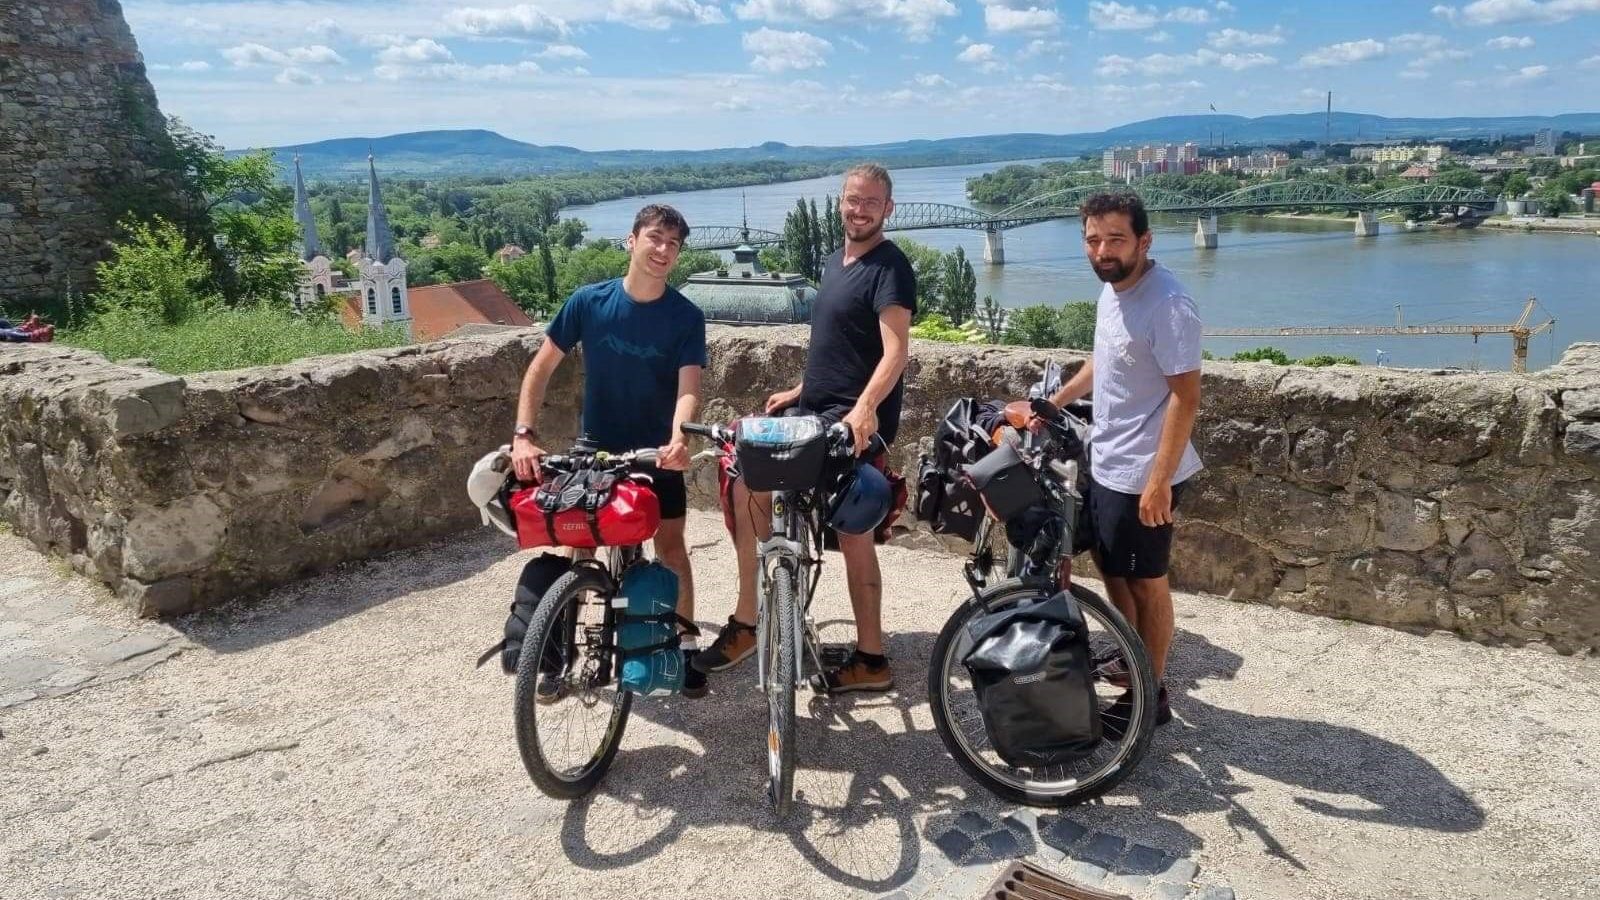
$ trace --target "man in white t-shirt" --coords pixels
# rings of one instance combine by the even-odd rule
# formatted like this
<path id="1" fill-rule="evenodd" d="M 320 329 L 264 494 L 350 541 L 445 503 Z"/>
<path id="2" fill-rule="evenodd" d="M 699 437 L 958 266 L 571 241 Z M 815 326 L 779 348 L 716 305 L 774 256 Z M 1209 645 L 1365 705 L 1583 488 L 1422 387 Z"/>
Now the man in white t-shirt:
<path id="1" fill-rule="evenodd" d="M 1152 240 L 1147 214 L 1140 199 L 1132 193 L 1105 193 L 1089 197 L 1080 210 L 1087 257 L 1097 276 L 1105 283 L 1098 301 L 1093 357 L 1050 399 L 1058 408 L 1093 392 L 1089 506 L 1094 529 L 1094 555 L 1114 603 L 1139 633 L 1147 649 L 1158 683 L 1162 680 L 1175 626 L 1168 576 L 1174 509 L 1188 479 L 1203 467 L 1190 439 L 1201 393 L 1201 326 L 1195 302 L 1172 272 L 1148 256 Z M 1171 720 L 1165 686 L 1158 693 L 1157 724 Z M 1105 716 L 1105 726 L 1118 737 L 1115 705 Z M 1131 696 L 1116 701 L 1126 707 L 1121 723 L 1131 709 Z"/>

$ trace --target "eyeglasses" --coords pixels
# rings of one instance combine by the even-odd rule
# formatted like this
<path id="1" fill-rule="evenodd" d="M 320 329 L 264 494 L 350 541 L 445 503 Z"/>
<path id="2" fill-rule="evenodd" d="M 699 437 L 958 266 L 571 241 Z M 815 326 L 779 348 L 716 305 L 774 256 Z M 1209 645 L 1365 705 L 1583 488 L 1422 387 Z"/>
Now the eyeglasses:
<path id="1" fill-rule="evenodd" d="M 884 200 L 876 198 L 865 198 L 853 195 L 849 195 L 844 197 L 842 201 L 843 205 L 851 208 L 867 210 L 877 210 L 883 208 L 885 204 Z"/>

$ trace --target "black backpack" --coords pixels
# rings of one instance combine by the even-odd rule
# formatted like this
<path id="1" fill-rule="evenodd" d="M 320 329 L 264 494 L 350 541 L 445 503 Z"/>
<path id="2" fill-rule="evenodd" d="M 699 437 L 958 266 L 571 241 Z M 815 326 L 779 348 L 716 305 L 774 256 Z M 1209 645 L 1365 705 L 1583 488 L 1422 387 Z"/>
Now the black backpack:
<path id="1" fill-rule="evenodd" d="M 1101 738 L 1101 723 L 1091 675 L 1092 667 L 1086 623 L 1078 603 L 1067 591 L 1029 601 L 975 619 L 966 626 L 974 647 L 962 660 L 971 676 L 985 730 L 997 754 L 1010 766 L 1037 768 L 1065 764 L 1093 752 Z"/>
<path id="2" fill-rule="evenodd" d="M 501 656 L 502 668 L 508 674 L 515 674 L 529 622 L 535 607 L 551 586 L 571 569 L 573 564 L 571 559 L 553 554 L 545 553 L 537 556 L 526 564 L 518 580 L 508 618 L 505 623 L 503 640 L 487 650 L 479 659 L 477 665 L 481 667 L 498 652 Z"/>
<path id="3" fill-rule="evenodd" d="M 934 533 L 955 535 L 972 541 L 985 512 L 981 499 L 964 474 L 964 467 L 980 460 L 992 449 L 988 433 L 979 425 L 980 407 L 973 398 L 962 398 L 950 407 L 935 432 L 932 452 L 923 454 L 919 464 L 914 514 L 917 519 L 930 524 Z"/>

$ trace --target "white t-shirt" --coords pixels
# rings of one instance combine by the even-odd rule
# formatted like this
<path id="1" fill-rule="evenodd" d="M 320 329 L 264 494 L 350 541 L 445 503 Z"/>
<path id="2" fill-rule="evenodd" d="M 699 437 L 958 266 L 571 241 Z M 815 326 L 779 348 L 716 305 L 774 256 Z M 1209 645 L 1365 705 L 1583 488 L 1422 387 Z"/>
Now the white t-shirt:
<path id="1" fill-rule="evenodd" d="M 1098 299 L 1094 354 L 1091 472 L 1097 483 L 1123 493 L 1142 494 L 1157 453 L 1171 391 L 1165 378 L 1201 368 L 1201 325 L 1195 302 L 1171 271 L 1155 262 L 1131 289 L 1118 294 L 1108 282 Z M 1171 482 L 1177 485 L 1204 467 L 1191 442 L 1187 444 Z"/>

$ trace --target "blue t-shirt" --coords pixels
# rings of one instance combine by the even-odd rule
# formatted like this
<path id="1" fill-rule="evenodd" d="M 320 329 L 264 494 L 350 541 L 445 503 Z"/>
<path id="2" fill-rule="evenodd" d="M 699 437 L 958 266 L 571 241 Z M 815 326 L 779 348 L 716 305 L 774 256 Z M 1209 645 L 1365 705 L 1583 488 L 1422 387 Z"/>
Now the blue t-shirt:
<path id="1" fill-rule="evenodd" d="M 581 432 L 601 449 L 616 452 L 663 446 L 670 441 L 677 396 L 679 370 L 685 366 L 705 366 L 707 361 L 704 313 L 670 285 L 659 299 L 645 304 L 628 296 L 620 278 L 581 287 L 567 300 L 547 327 L 547 336 L 566 354 L 582 343 L 585 377 Z"/>

